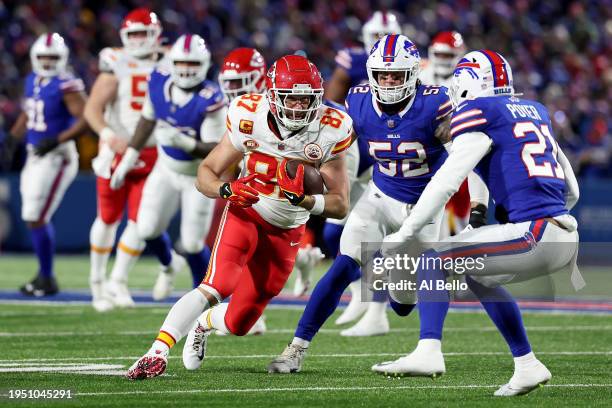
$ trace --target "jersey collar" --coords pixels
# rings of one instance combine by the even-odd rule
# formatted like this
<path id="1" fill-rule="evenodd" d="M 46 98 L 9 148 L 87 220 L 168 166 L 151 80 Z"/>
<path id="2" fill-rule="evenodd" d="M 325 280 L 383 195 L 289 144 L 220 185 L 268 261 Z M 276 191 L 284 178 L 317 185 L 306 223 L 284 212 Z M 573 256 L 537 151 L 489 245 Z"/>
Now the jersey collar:
<path id="1" fill-rule="evenodd" d="M 371 95 L 372 104 L 375 111 L 380 118 L 392 116 L 395 116 L 393 115 L 389 115 L 385 113 L 381 110 L 375 97 L 373 93 Z M 397 115 L 401 118 L 408 112 L 414 103 L 414 101 L 416 98 L 416 91 L 415 94 L 411 97 L 410 101 L 406 104 L 405 108 L 400 111 Z"/>

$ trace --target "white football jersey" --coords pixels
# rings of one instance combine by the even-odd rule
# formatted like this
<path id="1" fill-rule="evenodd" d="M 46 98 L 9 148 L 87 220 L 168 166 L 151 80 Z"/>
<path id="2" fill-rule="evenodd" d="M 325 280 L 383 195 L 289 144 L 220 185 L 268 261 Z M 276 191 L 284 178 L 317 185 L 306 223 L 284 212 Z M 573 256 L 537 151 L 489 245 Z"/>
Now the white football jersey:
<path id="1" fill-rule="evenodd" d="M 432 65 L 429 60 L 423 60 L 421 64 L 421 71 L 419 77 L 420 80 L 426 85 L 444 86 L 448 88 L 451 83 L 452 75 L 445 79 L 441 77 L 434 74 L 434 70 Z"/>
<path id="2" fill-rule="evenodd" d="M 100 71 L 114 74 L 118 81 L 118 87 L 115 99 L 108 104 L 105 110 L 105 121 L 115 132 L 119 136 L 131 140 L 139 119 L 147 91 L 147 81 L 150 74 L 159 62 L 159 59 L 141 59 L 133 57 L 122 48 L 109 48 L 102 49 L 99 55 L 99 65 Z M 147 146 L 155 146 L 155 138 L 151 137 L 147 142 Z"/>
<path id="3" fill-rule="evenodd" d="M 253 207 L 261 217 L 273 225 L 283 228 L 294 228 L 306 223 L 311 213 L 301 207 L 291 205 L 281 192 L 276 182 L 276 173 L 278 166 L 284 158 L 301 160 L 318 168 L 321 164 L 333 159 L 351 145 L 352 120 L 347 114 L 325 105 L 321 106 L 317 115 L 317 119 L 308 126 L 283 138 L 269 121 L 275 120 L 270 112 L 269 104 L 264 94 L 247 94 L 233 100 L 228 110 L 227 123 L 229 138 L 236 149 L 244 153 L 243 176 L 255 173 L 263 174 L 270 180 L 266 183 L 255 181 L 249 184 L 258 191 L 260 199 Z"/>

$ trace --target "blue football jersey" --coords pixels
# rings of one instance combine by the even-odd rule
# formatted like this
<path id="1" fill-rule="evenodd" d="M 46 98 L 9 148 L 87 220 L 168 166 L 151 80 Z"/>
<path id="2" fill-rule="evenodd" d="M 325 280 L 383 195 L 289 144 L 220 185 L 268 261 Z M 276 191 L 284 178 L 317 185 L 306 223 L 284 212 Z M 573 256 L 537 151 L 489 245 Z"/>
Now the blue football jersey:
<path id="1" fill-rule="evenodd" d="M 200 130 L 207 113 L 217 110 L 225 105 L 224 96 L 216 82 L 205 80 L 199 92 L 194 93 L 193 97 L 183 106 L 176 105 L 171 99 L 171 94 L 173 85 L 169 74 L 156 69 L 151 75 L 148 82 L 149 96 L 155 112 L 155 117 L 178 129 L 183 133 L 200 140 Z M 194 157 L 183 150 L 175 147 L 162 145 L 161 147 L 166 154 L 174 159 L 184 161 L 192 161 Z"/>
<path id="2" fill-rule="evenodd" d="M 25 99 L 23 108 L 27 116 L 27 123 L 26 142 L 36 146 L 44 139 L 51 138 L 55 139 L 73 123 L 73 118 L 64 102 L 64 93 L 84 91 L 84 85 L 82 80 L 70 74 L 66 74 L 45 78 L 32 73 L 26 77 L 24 95 Z"/>
<path id="3" fill-rule="evenodd" d="M 434 135 L 437 127 L 451 111 L 452 107 L 445 87 L 419 85 L 412 100 L 404 111 L 391 115 L 386 114 L 380 110 L 368 86 L 359 86 L 350 89 L 346 102 L 349 114 L 354 122 L 354 129 L 358 137 L 374 161 L 373 180 L 377 187 L 387 195 L 405 203 L 416 203 L 419 197 L 429 181 L 447 157 L 446 149 Z"/>
<path id="4" fill-rule="evenodd" d="M 555 216 L 566 213 L 564 193 L 566 188 L 564 173 L 561 166 L 556 160 L 558 147 L 552 133 L 552 126 L 546 108 L 538 102 L 519 99 L 515 97 L 493 96 L 468 101 L 460 105 L 453 114 L 451 121 L 451 137 L 455 138 L 463 133 L 482 132 L 488 135 L 493 141 L 491 150 L 476 167 L 490 191 L 491 196 L 496 205 L 501 205 L 507 211 L 510 222 L 520 222 Z"/>
<path id="5" fill-rule="evenodd" d="M 366 63 L 368 58 L 368 54 L 364 48 L 355 47 L 351 48 L 346 48 L 339 51 L 335 58 L 336 66 L 345 69 L 350 78 L 350 85 L 351 87 L 367 83 L 368 81 L 368 77 L 366 67 Z"/>

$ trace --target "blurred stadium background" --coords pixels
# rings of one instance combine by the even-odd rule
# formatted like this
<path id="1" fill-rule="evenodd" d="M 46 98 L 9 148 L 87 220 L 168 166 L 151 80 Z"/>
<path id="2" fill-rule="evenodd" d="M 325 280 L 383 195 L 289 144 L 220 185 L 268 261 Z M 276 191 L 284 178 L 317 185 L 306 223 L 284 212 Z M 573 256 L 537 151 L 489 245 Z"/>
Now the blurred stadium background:
<path id="1" fill-rule="evenodd" d="M 45 31 L 59 31 L 66 39 L 71 49 L 70 62 L 89 88 L 97 74 L 97 54 L 103 47 L 120 45 L 118 30 L 121 20 L 131 8 L 147 5 L 159 14 L 163 24 L 165 42 L 171 43 L 181 34 L 188 31 L 201 34 L 208 43 L 217 67 L 228 51 L 237 46 L 256 46 L 269 62 L 284 54 L 303 49 L 318 66 L 327 80 L 331 75 L 336 51 L 344 46 L 358 45 L 361 25 L 375 10 L 383 8 L 396 12 L 407 35 L 418 44 L 422 56 L 426 56 L 428 42 L 438 31 L 455 29 L 463 34 L 468 49 L 490 48 L 499 51 L 508 58 L 514 70 L 516 89 L 527 97 L 542 101 L 550 110 L 557 138 L 572 162 L 581 180 L 582 196 L 576 211 L 581 227 L 581 239 L 593 241 L 612 241 L 612 171 L 610 135 L 610 102 L 612 97 L 612 8 L 609 1 L 533 1 L 529 0 L 437 1 L 356 1 L 297 0 L 123 1 L 36 0 L 32 1 L 0 1 L 0 239 L 3 251 L 25 251 L 30 245 L 28 234 L 19 218 L 18 172 L 24 162 L 24 146 L 8 138 L 8 130 L 19 113 L 23 79 L 29 71 L 29 48 L 36 37 Z M 95 215 L 95 195 L 90 163 L 98 148 L 95 137 L 90 135 L 80 138 L 81 173 L 69 190 L 55 218 L 59 251 L 86 251 L 88 244 L 88 230 Z M 208 75 L 216 79 L 217 71 L 214 65 Z"/>

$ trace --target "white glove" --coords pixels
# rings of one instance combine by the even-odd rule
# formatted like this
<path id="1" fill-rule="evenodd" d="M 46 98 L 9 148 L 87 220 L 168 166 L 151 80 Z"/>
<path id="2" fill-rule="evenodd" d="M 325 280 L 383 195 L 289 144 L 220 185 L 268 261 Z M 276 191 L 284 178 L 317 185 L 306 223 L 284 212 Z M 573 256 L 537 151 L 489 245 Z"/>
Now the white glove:
<path id="1" fill-rule="evenodd" d="M 161 145 L 175 147 L 180 149 L 188 153 L 194 152 L 197 142 L 195 138 L 188 135 L 179 131 L 175 128 L 159 130 L 156 134 L 157 140 Z"/>
<path id="2" fill-rule="evenodd" d="M 135 166 L 138 160 L 139 156 L 139 151 L 131 147 L 128 147 L 125 153 L 120 162 L 113 173 L 112 178 L 111 176 L 110 186 L 112 190 L 117 190 L 123 186 L 126 176 Z"/>
<path id="3" fill-rule="evenodd" d="M 101 143 L 100 148 L 98 154 L 92 161 L 92 168 L 95 174 L 100 177 L 108 180 L 111 176 L 111 168 L 112 162 L 115 156 L 115 152 L 111 149 L 109 145 L 105 143 Z"/>
<path id="4" fill-rule="evenodd" d="M 119 137 L 110 127 L 105 127 L 99 132 L 100 139 L 103 143 L 108 145 L 115 153 L 123 154 L 127 147 L 128 143 L 126 139 Z"/>

